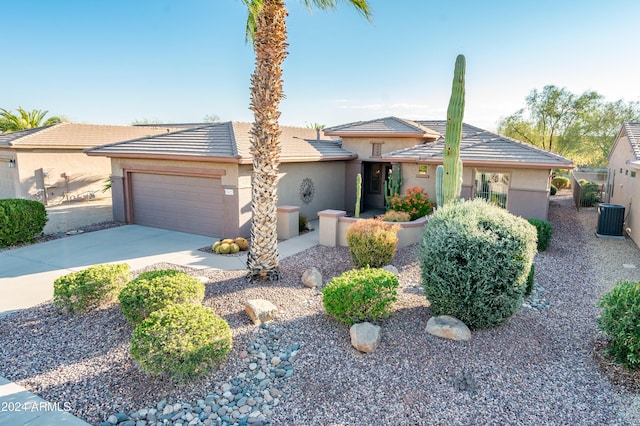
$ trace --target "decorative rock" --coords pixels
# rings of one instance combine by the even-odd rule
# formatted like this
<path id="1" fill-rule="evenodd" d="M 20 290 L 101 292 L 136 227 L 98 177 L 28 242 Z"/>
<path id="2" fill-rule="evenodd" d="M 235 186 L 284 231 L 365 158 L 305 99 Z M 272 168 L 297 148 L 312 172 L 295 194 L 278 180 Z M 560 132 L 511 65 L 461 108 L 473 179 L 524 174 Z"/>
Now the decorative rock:
<path id="1" fill-rule="evenodd" d="M 278 311 L 276 306 L 271 302 L 267 300 L 261 299 L 253 299 L 245 302 L 245 310 L 255 325 L 260 325 L 264 322 L 274 319 Z"/>
<path id="2" fill-rule="evenodd" d="M 118 424 L 118 420 L 116 416 L 114 415 L 110 415 L 107 420 L 110 423 L 114 425 Z"/>
<path id="3" fill-rule="evenodd" d="M 384 270 L 392 273 L 397 277 L 399 276 L 399 272 L 397 268 L 395 266 L 391 265 L 387 265 L 381 268 Z"/>
<path id="4" fill-rule="evenodd" d="M 302 277 L 302 282 L 305 287 L 312 288 L 322 287 L 322 276 L 318 269 L 314 267 L 311 268 L 306 270 Z"/>
<path id="5" fill-rule="evenodd" d="M 373 352 L 379 344 L 381 339 L 381 327 L 372 324 L 368 322 L 354 324 L 350 329 L 351 343 L 353 347 L 362 352 L 369 353 L 373 353 Z"/>
<path id="6" fill-rule="evenodd" d="M 439 337 L 459 341 L 469 341 L 471 338 L 471 333 L 468 327 L 461 321 L 454 317 L 447 315 L 439 316 L 432 317 L 427 321 L 426 332 Z"/>

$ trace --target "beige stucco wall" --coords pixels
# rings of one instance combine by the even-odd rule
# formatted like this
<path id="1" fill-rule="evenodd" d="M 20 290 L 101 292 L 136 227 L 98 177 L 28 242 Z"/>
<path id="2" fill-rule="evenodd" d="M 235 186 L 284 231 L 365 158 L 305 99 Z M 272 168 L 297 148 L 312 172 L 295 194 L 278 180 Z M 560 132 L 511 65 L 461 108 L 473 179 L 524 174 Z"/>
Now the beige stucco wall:
<path id="1" fill-rule="evenodd" d="M 343 137 L 342 147 L 358 154 L 358 159 L 362 161 L 381 161 L 380 157 L 371 157 L 372 149 L 372 143 L 382 143 L 381 152 L 383 154 L 398 150 L 412 147 L 423 143 L 423 140 L 418 138 L 355 138 Z"/>
<path id="2" fill-rule="evenodd" d="M 469 166 L 463 168 L 463 183 L 462 194 L 463 198 L 469 197 L 473 188 L 475 172 L 487 172 L 506 173 L 510 175 L 508 206 L 508 210 L 517 215 L 527 218 L 533 218 L 548 219 L 548 198 L 550 169 L 530 169 L 491 167 L 482 167 L 478 168 Z M 419 165 L 414 163 L 402 163 L 403 191 L 412 186 L 419 186 L 426 191 L 431 199 L 435 200 L 436 193 L 435 188 L 435 174 L 437 165 L 428 164 L 427 175 L 420 175 L 418 171 Z"/>
<path id="3" fill-rule="evenodd" d="M 18 173 L 18 181 L 16 187 L 16 197 L 34 199 L 36 192 L 35 170 L 42 168 L 45 174 L 45 186 L 47 190 L 47 197 L 50 203 L 57 203 L 68 200 L 81 199 L 92 194 L 97 198 L 108 197 L 109 195 L 102 192 L 110 171 L 110 162 L 108 158 L 100 157 L 90 157 L 76 150 L 35 150 L 31 151 L 16 151 L 16 169 Z"/>
<path id="4" fill-rule="evenodd" d="M 305 216 L 309 219 L 316 219 L 318 211 L 329 209 L 344 209 L 345 181 L 345 163 L 341 161 L 325 161 L 323 162 L 297 163 L 285 163 L 280 166 L 281 176 L 278 185 L 278 205 L 289 205 L 300 206 L 300 214 Z M 314 195 L 312 201 L 307 204 L 300 199 L 300 187 L 304 178 L 310 178 L 314 186 Z"/>
<path id="5" fill-rule="evenodd" d="M 610 180 L 612 184 L 611 191 L 610 203 L 623 205 L 625 208 L 625 215 L 626 217 L 624 225 L 625 232 L 630 236 L 637 245 L 640 245 L 640 170 L 636 169 L 626 162 L 634 159 L 634 155 L 627 136 L 625 135 L 616 141 L 613 150 L 610 154 L 609 160 Z M 636 172 L 636 177 L 632 177 L 631 172 Z"/>
<path id="6" fill-rule="evenodd" d="M 9 160 L 15 158 L 14 152 L 0 150 L 0 199 L 9 198 L 15 198 L 17 182 L 18 182 L 18 168 L 9 168 Z"/>

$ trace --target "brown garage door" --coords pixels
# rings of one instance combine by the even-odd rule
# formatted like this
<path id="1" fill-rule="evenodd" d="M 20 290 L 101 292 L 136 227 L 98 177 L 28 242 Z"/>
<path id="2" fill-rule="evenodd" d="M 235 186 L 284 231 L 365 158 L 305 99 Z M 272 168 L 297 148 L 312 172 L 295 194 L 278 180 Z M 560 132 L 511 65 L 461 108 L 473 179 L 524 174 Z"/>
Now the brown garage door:
<path id="1" fill-rule="evenodd" d="M 220 237 L 221 232 L 223 190 L 220 179 L 204 177 L 198 177 L 137 173 L 131 173 L 131 190 L 133 214 L 133 220 L 135 224 L 203 235 Z"/>

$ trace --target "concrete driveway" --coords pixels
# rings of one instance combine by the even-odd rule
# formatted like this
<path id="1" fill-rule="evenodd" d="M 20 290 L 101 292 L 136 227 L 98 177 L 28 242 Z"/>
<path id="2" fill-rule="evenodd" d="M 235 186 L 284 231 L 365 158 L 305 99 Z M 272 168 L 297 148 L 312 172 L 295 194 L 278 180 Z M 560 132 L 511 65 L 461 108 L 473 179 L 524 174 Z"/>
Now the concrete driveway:
<path id="1" fill-rule="evenodd" d="M 214 238 L 134 225 L 128 225 L 119 227 L 77 235 L 0 252 L 0 317 L 11 311 L 30 307 L 52 299 L 53 295 L 53 280 L 72 271 L 78 271 L 94 264 L 127 262 L 135 270 L 159 262 L 165 262 L 197 268 L 241 269 L 245 268 L 246 256 L 234 257 L 219 256 L 199 251 L 197 249 L 213 244 Z"/>

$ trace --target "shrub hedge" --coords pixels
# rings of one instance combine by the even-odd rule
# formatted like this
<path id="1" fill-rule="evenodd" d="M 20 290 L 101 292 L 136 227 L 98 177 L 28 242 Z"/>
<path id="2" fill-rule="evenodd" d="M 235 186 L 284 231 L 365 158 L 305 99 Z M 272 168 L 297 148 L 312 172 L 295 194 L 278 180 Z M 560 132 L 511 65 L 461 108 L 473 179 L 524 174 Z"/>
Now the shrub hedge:
<path id="1" fill-rule="evenodd" d="M 403 195 L 397 194 L 389 198 L 389 205 L 390 209 L 400 212 L 405 212 L 410 214 L 410 220 L 415 220 L 431 213 L 433 210 L 434 203 L 429 199 L 429 195 L 422 188 L 417 186 L 409 187 Z"/>
<path id="2" fill-rule="evenodd" d="M 420 260 L 424 293 L 431 304 L 431 310 L 436 315 L 451 315 L 461 320 L 472 329 L 492 327 L 505 321 L 518 311 L 525 293 L 526 285 L 536 251 L 536 231 L 526 220 L 515 216 L 500 207 L 489 204 L 482 199 L 449 204 L 437 210 L 426 225 L 421 246 Z"/>
<path id="3" fill-rule="evenodd" d="M 145 371 L 155 374 L 167 374 L 179 381 L 203 374 L 209 371 L 217 364 L 221 363 L 226 355 L 232 349 L 232 339 L 230 327 L 226 321 L 218 316 L 210 309 L 200 305 L 174 304 L 153 312 L 148 318 L 136 326 L 131 338 L 131 347 L 130 352 L 133 358 Z"/>
<path id="4" fill-rule="evenodd" d="M 22 243 L 32 242 L 41 235 L 48 219 L 46 210 L 43 204 L 37 201 L 22 199 L 12 199 L 0 199 L 0 247 L 7 247 Z"/>
<path id="5" fill-rule="evenodd" d="M 535 227 L 537 232 L 537 251 L 540 252 L 545 251 L 549 247 L 551 239 L 553 234 L 553 230 L 550 222 L 544 220 L 532 218 L 528 219 L 529 223 Z"/>
<path id="6" fill-rule="evenodd" d="M 145 272 L 126 284 L 118 296 L 123 314 L 130 323 L 135 325 L 140 323 L 156 311 L 172 304 L 200 304 L 204 298 L 204 284 L 197 279 L 177 270 L 159 270 Z"/>
<path id="7" fill-rule="evenodd" d="M 598 319 L 599 329 L 609 337 L 609 341 L 606 352 L 616 362 L 624 365 L 628 368 L 634 370 L 640 368 L 640 282 L 619 281 L 614 288 L 599 299 L 597 305 L 603 309 Z"/>
<path id="8" fill-rule="evenodd" d="M 398 279 L 394 274 L 382 269 L 375 269 L 365 268 L 348 271 L 337 277 L 332 278 L 328 285 L 322 289 L 323 299 L 323 304 L 328 314 L 340 321 L 349 325 L 366 321 L 375 321 L 389 315 L 391 305 L 397 298 Z"/>
<path id="9" fill-rule="evenodd" d="M 98 307 L 102 304 L 116 301 L 118 294 L 122 288 L 130 279 L 130 265 L 124 264 L 103 264 L 90 267 L 78 272 L 73 272 L 54 280 L 54 305 L 70 312 L 82 313 Z"/>
<path id="10" fill-rule="evenodd" d="M 351 224 L 347 230 L 346 236 L 352 260 L 357 267 L 364 267 L 369 266 L 374 268 L 384 266 L 390 263 L 397 248 L 398 239 L 397 234 L 400 228 L 399 225 L 393 225 L 383 222 L 378 219 L 362 219 Z"/>

